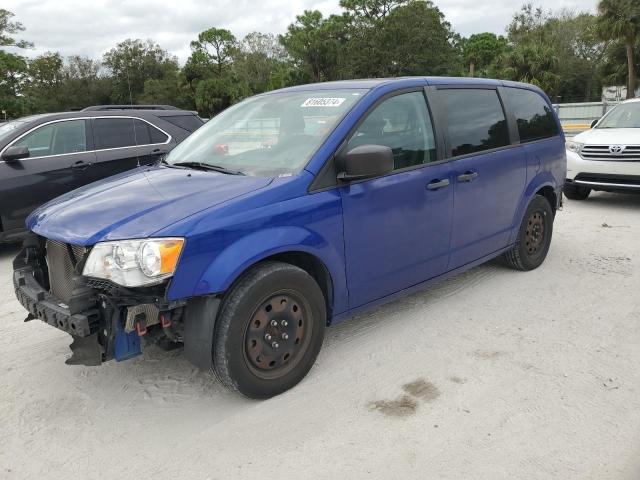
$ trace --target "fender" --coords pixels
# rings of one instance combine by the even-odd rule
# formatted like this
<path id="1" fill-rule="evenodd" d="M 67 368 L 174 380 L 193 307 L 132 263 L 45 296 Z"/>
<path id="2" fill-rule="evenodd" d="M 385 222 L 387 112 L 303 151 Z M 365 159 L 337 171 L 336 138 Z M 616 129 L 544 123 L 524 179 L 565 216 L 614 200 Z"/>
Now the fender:
<path id="1" fill-rule="evenodd" d="M 549 186 L 553 188 L 557 195 L 559 195 L 559 188 L 553 175 L 548 171 L 540 171 L 528 184 L 523 194 L 519 205 L 517 209 L 512 230 L 510 237 L 510 243 L 514 243 L 524 216 L 526 209 L 537 191 L 544 187 Z"/>
<path id="2" fill-rule="evenodd" d="M 193 296 L 207 295 L 226 291 L 241 274 L 253 265 L 267 258 L 277 254 L 291 252 L 301 252 L 309 254 L 317 258 L 327 269 L 332 279 L 334 292 L 334 302 L 333 309 L 336 314 L 346 310 L 348 304 L 343 252 L 334 250 L 335 243 L 329 242 L 316 232 L 299 226 L 281 226 L 261 230 L 244 236 L 221 251 L 205 270 L 203 274 L 197 282 Z"/>

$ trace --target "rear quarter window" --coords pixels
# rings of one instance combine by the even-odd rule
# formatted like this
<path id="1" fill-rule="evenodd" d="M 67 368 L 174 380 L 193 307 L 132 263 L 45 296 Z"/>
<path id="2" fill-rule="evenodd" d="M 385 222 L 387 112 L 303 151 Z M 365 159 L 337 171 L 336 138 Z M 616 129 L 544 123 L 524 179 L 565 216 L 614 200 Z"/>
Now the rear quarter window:
<path id="1" fill-rule="evenodd" d="M 198 129 L 203 123 L 199 118 L 194 115 L 177 115 L 175 116 L 160 116 L 163 120 L 187 131 L 192 132 Z"/>
<path id="2" fill-rule="evenodd" d="M 559 132 L 555 118 L 550 106 L 538 93 L 530 90 L 514 88 L 506 88 L 507 101 L 510 109 L 515 116 L 520 139 L 523 143 L 556 136 Z"/>

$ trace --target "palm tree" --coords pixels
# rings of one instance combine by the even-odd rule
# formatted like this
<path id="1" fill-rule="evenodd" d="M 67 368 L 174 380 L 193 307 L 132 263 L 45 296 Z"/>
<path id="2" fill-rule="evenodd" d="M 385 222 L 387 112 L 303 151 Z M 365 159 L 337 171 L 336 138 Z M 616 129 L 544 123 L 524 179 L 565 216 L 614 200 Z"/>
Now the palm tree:
<path id="1" fill-rule="evenodd" d="M 627 66 L 628 71 L 627 82 L 627 98 L 633 98 L 635 94 L 636 82 L 636 75 L 634 57 L 634 48 L 640 32 L 640 3 L 636 0 L 601 0 L 598 6 L 599 17 L 598 22 L 599 30 L 600 34 L 604 40 L 611 40 L 624 42 L 626 48 Z"/>

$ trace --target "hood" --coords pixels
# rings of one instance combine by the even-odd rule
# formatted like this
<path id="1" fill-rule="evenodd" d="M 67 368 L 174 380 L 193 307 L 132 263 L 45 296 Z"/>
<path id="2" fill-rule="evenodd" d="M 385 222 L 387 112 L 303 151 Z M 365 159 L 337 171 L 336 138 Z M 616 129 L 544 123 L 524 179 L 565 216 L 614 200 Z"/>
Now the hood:
<path id="1" fill-rule="evenodd" d="M 581 133 L 572 138 L 571 140 L 581 143 L 603 145 L 619 145 L 640 144 L 640 129 L 634 128 L 594 128 Z"/>
<path id="2" fill-rule="evenodd" d="M 219 173 L 159 166 L 141 168 L 88 185 L 57 198 L 34 211 L 27 220 L 28 228 L 43 237 L 77 245 L 89 246 L 101 241 L 148 237 L 157 231 L 193 214 L 266 186 L 271 182 L 271 178 L 226 175 Z"/>

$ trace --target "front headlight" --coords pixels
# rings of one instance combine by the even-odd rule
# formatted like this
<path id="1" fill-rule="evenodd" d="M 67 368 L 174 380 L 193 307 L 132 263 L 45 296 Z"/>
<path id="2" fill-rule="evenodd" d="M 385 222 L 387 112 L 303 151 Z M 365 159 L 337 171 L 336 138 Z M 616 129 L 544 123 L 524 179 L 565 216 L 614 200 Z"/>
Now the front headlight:
<path id="1" fill-rule="evenodd" d="M 158 239 L 130 240 L 97 243 L 92 249 L 86 262 L 83 271 L 83 276 L 106 279 L 126 287 L 136 287 L 156 284 L 173 275 L 184 244 L 184 238 L 159 238 Z"/>
<path id="2" fill-rule="evenodd" d="M 566 141 L 566 149 L 575 153 L 579 153 L 581 149 L 584 145 L 583 143 L 571 141 Z"/>

